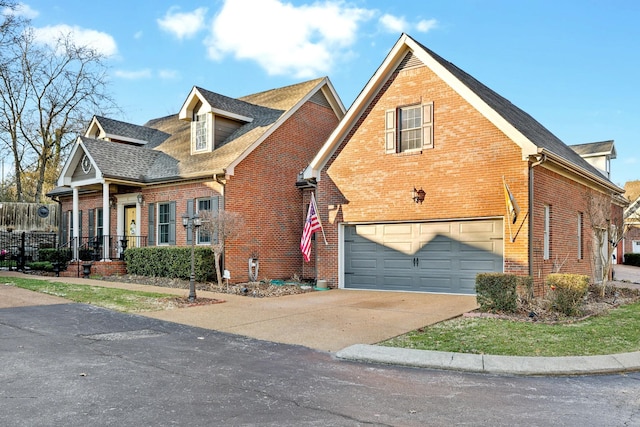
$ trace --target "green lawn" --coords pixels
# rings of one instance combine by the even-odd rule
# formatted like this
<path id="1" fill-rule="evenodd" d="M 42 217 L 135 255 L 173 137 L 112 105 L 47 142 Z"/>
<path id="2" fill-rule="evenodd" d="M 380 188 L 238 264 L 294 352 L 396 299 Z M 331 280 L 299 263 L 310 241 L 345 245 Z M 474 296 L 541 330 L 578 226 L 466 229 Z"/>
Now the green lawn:
<path id="1" fill-rule="evenodd" d="M 58 296 L 76 302 L 85 303 L 123 312 L 131 312 L 152 311 L 165 309 L 170 299 L 175 299 L 175 295 L 149 292 L 127 290 L 95 286 L 70 284 L 58 282 L 52 282 L 36 279 L 10 278 L 3 278 L 3 283 L 12 283 L 17 287 L 43 293 Z"/>
<path id="2" fill-rule="evenodd" d="M 640 301 L 614 309 L 605 314 L 574 323 L 550 324 L 489 318 L 459 318 L 426 327 L 381 343 L 385 346 L 479 354 L 526 356 L 557 356 L 598 355 L 640 351 Z"/>

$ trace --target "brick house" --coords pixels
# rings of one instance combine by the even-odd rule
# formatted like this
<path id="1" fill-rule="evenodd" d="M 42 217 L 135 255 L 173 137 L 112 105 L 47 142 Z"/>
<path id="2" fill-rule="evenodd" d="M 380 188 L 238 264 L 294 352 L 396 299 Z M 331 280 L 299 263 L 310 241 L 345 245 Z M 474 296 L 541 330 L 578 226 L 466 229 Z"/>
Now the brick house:
<path id="1" fill-rule="evenodd" d="M 261 277 L 288 278 L 301 272 L 302 260 L 297 250 L 303 222 L 302 193 L 296 186 L 298 174 L 309 162 L 345 113 L 345 109 L 327 77 L 233 99 L 198 87 L 193 88 L 177 114 L 152 120 L 141 126 L 96 116 L 89 125 L 85 134 L 78 137 L 60 175 L 57 188 L 48 195 L 61 204 L 61 241 L 70 243 L 76 260 L 84 248 L 98 247 L 101 261 L 93 265 L 97 273 L 124 272 L 124 264 L 118 259 L 127 246 L 186 246 L 194 238 L 196 244 L 208 245 L 214 236 L 183 228 L 181 218 L 185 213 L 190 217 L 204 210 L 224 210 L 242 213 L 247 229 L 237 240 L 227 242 L 223 265 L 230 271 L 232 281 L 248 281 L 248 259 L 259 257 Z"/>
<path id="2" fill-rule="evenodd" d="M 625 224 L 627 228 L 622 246 L 622 250 L 623 254 L 632 253 L 640 253 L 640 180 L 625 182 L 625 197 L 629 200 L 629 205 L 624 212 Z"/>
<path id="3" fill-rule="evenodd" d="M 402 35 L 354 102 L 348 112 L 304 172 L 305 201 L 314 190 L 327 244 L 316 237 L 311 260 L 319 278 L 326 279 L 330 287 L 452 293 L 475 293 L 475 277 L 478 272 L 501 272 L 534 276 L 536 294 L 544 293 L 544 278 L 553 271 L 593 275 L 600 266 L 596 253 L 609 248 L 596 248 L 592 227 L 606 228 L 612 217 L 621 216 L 623 190 L 524 111 L 407 35 Z M 590 201 L 604 203 L 599 223 L 591 223 Z"/>

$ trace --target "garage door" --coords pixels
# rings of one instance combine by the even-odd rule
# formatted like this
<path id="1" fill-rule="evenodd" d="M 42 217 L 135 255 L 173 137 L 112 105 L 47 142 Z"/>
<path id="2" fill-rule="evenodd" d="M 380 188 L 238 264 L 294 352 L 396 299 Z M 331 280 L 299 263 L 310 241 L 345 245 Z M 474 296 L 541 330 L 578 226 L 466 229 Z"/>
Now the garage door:
<path id="1" fill-rule="evenodd" d="M 475 277 L 478 272 L 503 272 L 503 220 L 474 220 L 453 222 L 350 225 L 344 227 L 344 287 L 356 289 L 377 289 L 382 290 L 471 294 L 475 293 Z"/>

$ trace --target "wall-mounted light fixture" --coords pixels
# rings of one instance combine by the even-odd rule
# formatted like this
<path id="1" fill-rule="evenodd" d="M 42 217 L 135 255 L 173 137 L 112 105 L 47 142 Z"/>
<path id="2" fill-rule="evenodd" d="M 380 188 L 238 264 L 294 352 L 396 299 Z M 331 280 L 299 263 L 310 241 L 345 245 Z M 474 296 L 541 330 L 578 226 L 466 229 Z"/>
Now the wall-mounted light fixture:
<path id="1" fill-rule="evenodd" d="M 426 193 L 425 192 L 422 188 L 418 190 L 417 191 L 415 187 L 414 186 L 412 199 L 413 199 L 415 203 L 419 203 L 422 204 L 425 198 Z"/>
<path id="2" fill-rule="evenodd" d="M 116 208 L 117 206 L 117 200 L 115 196 L 110 196 L 109 199 L 109 204 L 111 208 Z"/>
<path id="3" fill-rule="evenodd" d="M 137 196 L 137 200 L 138 204 L 143 205 L 144 199 L 143 195 L 142 194 L 138 194 Z"/>

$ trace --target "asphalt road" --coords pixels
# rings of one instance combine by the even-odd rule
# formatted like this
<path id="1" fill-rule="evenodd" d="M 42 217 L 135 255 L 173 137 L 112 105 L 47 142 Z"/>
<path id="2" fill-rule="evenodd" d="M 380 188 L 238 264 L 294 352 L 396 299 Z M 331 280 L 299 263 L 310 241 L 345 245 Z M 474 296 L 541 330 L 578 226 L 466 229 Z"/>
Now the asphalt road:
<path id="1" fill-rule="evenodd" d="M 608 376 L 543 378 L 493 376 L 365 364 L 337 360 L 331 354 L 302 347 L 268 342 L 122 313 L 82 304 L 59 304 L 0 309 L 0 426 L 141 426 L 296 425 L 348 426 L 359 425 L 446 426 L 452 425 L 603 426 L 640 426 L 640 373 Z"/>

